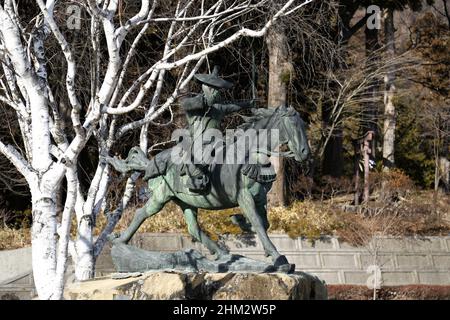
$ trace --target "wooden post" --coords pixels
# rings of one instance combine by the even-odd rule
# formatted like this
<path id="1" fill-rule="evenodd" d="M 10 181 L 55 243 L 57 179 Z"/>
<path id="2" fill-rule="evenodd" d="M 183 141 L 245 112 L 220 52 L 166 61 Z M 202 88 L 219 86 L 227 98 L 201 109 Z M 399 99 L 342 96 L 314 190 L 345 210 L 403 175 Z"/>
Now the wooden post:
<path id="1" fill-rule="evenodd" d="M 357 206 L 359 205 L 360 196 L 359 187 L 360 181 L 359 164 L 360 160 L 361 152 L 360 153 L 361 148 L 359 140 L 355 140 L 353 141 L 355 157 L 354 161 L 355 179 L 355 188 L 354 201 L 354 205 Z"/>
<path id="2" fill-rule="evenodd" d="M 288 83 L 294 69 L 292 64 L 287 37 L 284 29 L 271 28 L 268 33 L 266 39 L 269 61 L 269 75 L 268 98 L 268 108 L 276 108 L 287 104 Z M 271 157 L 271 161 L 277 175 L 276 180 L 267 196 L 269 206 L 287 206 L 286 188 L 285 190 L 286 182 L 283 157 Z"/>
<path id="3" fill-rule="evenodd" d="M 366 205 L 368 203 L 370 194 L 370 188 L 369 177 L 370 165 L 369 160 L 370 162 L 370 155 L 372 154 L 371 141 L 373 140 L 374 132 L 369 130 L 364 138 L 363 145 L 364 167 L 364 196 L 363 201 Z"/>

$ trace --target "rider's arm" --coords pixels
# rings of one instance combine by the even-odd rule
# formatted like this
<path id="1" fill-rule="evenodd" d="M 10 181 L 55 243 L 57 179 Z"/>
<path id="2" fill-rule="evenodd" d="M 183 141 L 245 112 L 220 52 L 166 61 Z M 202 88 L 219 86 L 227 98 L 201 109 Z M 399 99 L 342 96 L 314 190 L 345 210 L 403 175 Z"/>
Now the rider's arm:
<path id="1" fill-rule="evenodd" d="M 181 107 L 186 111 L 191 111 L 200 110 L 204 109 L 203 98 L 202 96 L 194 96 L 196 97 L 187 98 L 183 99 L 180 104 L 181 104 Z"/>
<path id="2" fill-rule="evenodd" d="M 225 113 L 230 113 L 239 111 L 243 109 L 253 108 L 252 107 L 254 106 L 253 101 L 239 102 L 231 104 L 215 104 L 214 106 L 222 112 Z"/>

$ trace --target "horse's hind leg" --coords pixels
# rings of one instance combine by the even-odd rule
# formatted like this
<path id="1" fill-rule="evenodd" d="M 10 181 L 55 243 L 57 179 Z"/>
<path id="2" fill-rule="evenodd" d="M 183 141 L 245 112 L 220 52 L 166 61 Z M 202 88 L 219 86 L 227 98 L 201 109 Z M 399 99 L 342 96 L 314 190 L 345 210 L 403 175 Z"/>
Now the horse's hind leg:
<path id="1" fill-rule="evenodd" d="M 267 215 L 267 209 L 265 203 L 255 201 L 255 207 L 257 215 L 259 216 L 264 230 L 267 234 L 267 232 L 270 226 Z M 265 254 L 267 258 L 269 256 L 267 252 Z"/>
<path id="2" fill-rule="evenodd" d="M 206 246 L 211 253 L 216 255 L 218 258 L 229 253 L 228 251 L 223 249 L 218 246 L 218 244 L 209 238 L 204 231 L 202 231 L 198 223 L 197 218 L 197 209 L 191 207 L 181 206 L 183 210 L 185 219 L 188 227 L 189 234 Z"/>
<path id="3" fill-rule="evenodd" d="M 171 198 L 164 188 L 160 188 L 152 190 L 152 195 L 143 208 L 137 209 L 132 221 L 128 227 L 125 231 L 121 233 L 119 237 L 113 241 L 117 243 L 128 243 L 129 241 L 144 221 L 148 218 L 159 212 Z"/>
<path id="4" fill-rule="evenodd" d="M 261 217 L 264 228 L 267 233 L 268 228 L 269 230 L 270 225 L 267 214 L 267 195 L 264 193 L 259 195 L 255 201 L 256 209 L 259 216 Z"/>

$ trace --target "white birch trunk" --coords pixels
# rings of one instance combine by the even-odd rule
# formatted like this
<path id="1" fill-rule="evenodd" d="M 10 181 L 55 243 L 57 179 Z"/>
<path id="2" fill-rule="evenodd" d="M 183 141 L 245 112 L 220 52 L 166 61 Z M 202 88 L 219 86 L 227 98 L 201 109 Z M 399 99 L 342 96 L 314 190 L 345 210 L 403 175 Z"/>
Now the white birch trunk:
<path id="1" fill-rule="evenodd" d="M 92 223 L 92 214 L 85 214 L 84 207 L 84 203 L 81 192 L 78 185 L 77 198 L 77 203 L 75 209 L 77 220 L 77 238 L 75 242 L 75 247 L 76 255 L 73 259 L 75 263 L 75 276 L 77 281 L 81 281 L 91 279 L 94 275 L 93 243 L 93 237 L 92 232 L 93 228 Z"/>
<path id="2" fill-rule="evenodd" d="M 444 189 L 447 193 L 450 189 L 450 161 L 448 157 L 449 156 L 441 156 L 439 159 L 439 164 L 440 180 L 442 181 Z"/>
<path id="3" fill-rule="evenodd" d="M 40 299 L 53 299 L 57 298 L 55 295 L 58 285 L 56 282 L 56 271 L 57 261 L 56 250 L 57 242 L 56 233 L 57 229 L 56 216 L 56 194 L 42 194 L 39 189 L 31 189 L 32 197 L 32 210 L 33 214 L 32 237 L 32 263 L 34 280 L 37 292 Z"/>
<path id="4" fill-rule="evenodd" d="M 77 195 L 77 185 L 78 181 L 76 175 L 76 168 L 69 168 L 66 175 L 67 183 L 67 194 L 62 215 L 60 227 L 58 229 L 59 238 L 57 256 L 56 278 L 55 297 L 57 299 L 62 299 L 64 287 L 64 279 L 68 256 L 68 249 L 70 238 L 71 217 L 76 203 Z"/>
<path id="5" fill-rule="evenodd" d="M 393 70 L 390 70 L 385 76 L 384 108 L 384 119 L 383 142 L 383 166 L 385 171 L 395 166 L 394 151 L 395 153 L 395 140 L 396 118 L 395 106 L 393 101 L 396 89 L 395 86 L 395 74 Z M 385 59 L 393 59 L 395 55 L 394 19 L 394 13 L 393 9 L 385 9 L 384 15 L 385 23 L 385 38 L 387 55 Z"/>

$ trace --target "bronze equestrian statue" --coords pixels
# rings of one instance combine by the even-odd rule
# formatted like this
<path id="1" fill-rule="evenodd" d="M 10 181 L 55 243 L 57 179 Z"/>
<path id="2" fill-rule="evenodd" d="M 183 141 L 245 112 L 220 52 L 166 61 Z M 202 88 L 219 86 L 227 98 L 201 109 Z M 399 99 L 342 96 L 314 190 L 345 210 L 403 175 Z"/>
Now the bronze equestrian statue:
<path id="1" fill-rule="evenodd" d="M 236 159 L 237 147 L 245 145 L 248 140 L 248 132 L 256 133 L 255 139 L 250 139 L 248 148 L 244 149 L 244 162 L 228 163 L 205 163 L 195 164 L 175 163 L 172 159 L 174 148 L 163 151 L 151 160 L 137 147 L 131 149 L 127 159 L 108 158 L 108 162 L 120 172 L 143 171 L 148 182 L 148 186 L 151 196 L 143 208 L 138 209 L 130 225 L 125 231 L 110 238 L 113 243 L 127 243 L 145 220 L 159 212 L 170 201 L 175 202 L 183 211 L 190 235 L 199 241 L 219 258 L 229 255 L 228 251 L 221 248 L 202 231 L 197 220 L 197 209 L 218 210 L 239 207 L 261 241 L 266 255 L 271 257 L 276 270 L 283 272 L 292 272 L 295 267 L 288 262 L 285 256 L 280 254 L 268 236 L 267 231 L 269 224 L 266 211 L 267 195 L 276 177 L 274 170 L 268 161 L 269 156 L 283 156 L 292 158 L 301 163 L 309 157 L 310 151 L 307 139 L 305 124 L 299 115 L 292 107 L 281 106 L 277 108 L 251 109 L 252 116 L 245 118 L 245 123 L 238 128 L 243 132 L 230 141 L 219 141 L 217 148 L 229 159 Z M 220 122 L 226 114 L 251 107 L 253 103 L 233 104 L 220 104 L 220 89 L 228 89 L 232 84 L 220 78 L 216 67 L 211 75 L 197 75 L 196 79 L 202 84 L 203 93 L 192 98 L 188 98 L 181 102 L 189 123 L 189 135 L 193 142 L 200 138 L 207 130 L 220 128 Z M 257 141 L 263 134 L 274 129 L 278 135 L 277 139 L 266 139 L 266 145 L 260 146 Z M 281 153 L 276 150 L 282 145 L 287 145 L 289 150 Z"/>

